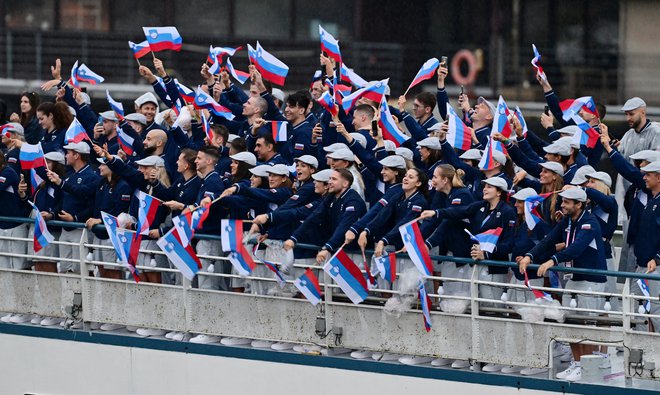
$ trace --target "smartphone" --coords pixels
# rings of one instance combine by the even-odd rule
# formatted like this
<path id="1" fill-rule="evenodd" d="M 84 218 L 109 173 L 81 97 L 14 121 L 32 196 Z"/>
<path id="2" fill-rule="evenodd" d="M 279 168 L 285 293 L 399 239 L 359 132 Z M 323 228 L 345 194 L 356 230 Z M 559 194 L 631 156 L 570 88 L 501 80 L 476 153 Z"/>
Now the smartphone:
<path id="1" fill-rule="evenodd" d="M 442 56 L 441 59 L 440 66 L 445 67 L 447 67 L 448 57 L 446 56 Z"/>
<path id="2" fill-rule="evenodd" d="M 322 132 L 317 134 L 315 132 L 317 142 L 322 142 Z M 322 124 L 318 123 L 314 126 L 317 127 L 321 127 L 321 125 Z"/>
<path id="3" fill-rule="evenodd" d="M 98 117 L 98 122 L 96 122 L 100 125 L 103 125 L 103 117 L 101 116 Z"/>
<path id="4" fill-rule="evenodd" d="M 371 128 L 372 130 L 372 134 L 375 138 L 378 134 L 378 121 L 376 120 L 372 120 Z"/>
<path id="5" fill-rule="evenodd" d="M 464 86 L 462 85 L 460 85 L 460 95 L 462 96 L 464 93 Z"/>
<path id="6" fill-rule="evenodd" d="M 544 108 L 544 112 L 546 115 L 550 115 L 549 106 L 546 105 Z"/>

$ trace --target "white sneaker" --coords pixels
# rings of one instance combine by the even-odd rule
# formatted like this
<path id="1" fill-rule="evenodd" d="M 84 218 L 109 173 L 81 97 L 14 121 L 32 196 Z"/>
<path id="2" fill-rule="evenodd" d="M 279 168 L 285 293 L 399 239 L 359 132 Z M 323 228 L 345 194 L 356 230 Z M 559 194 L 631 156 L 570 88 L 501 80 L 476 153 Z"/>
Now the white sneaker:
<path id="1" fill-rule="evenodd" d="M 434 359 L 430 357 L 420 356 L 406 356 L 399 358 L 399 362 L 406 365 L 418 365 L 428 363 L 430 362 Z"/>
<path id="2" fill-rule="evenodd" d="M 175 332 L 174 336 L 173 334 L 171 338 L 171 339 L 177 341 L 188 341 L 191 339 L 191 335 L 189 333 L 183 332 Z"/>
<path id="3" fill-rule="evenodd" d="M 246 338 L 226 337 L 221 340 L 221 344 L 228 346 L 233 346 L 246 345 L 251 343 L 253 341 L 250 339 Z"/>
<path id="4" fill-rule="evenodd" d="M 283 351 L 292 349 L 293 348 L 295 344 L 291 343 L 282 342 L 278 342 L 271 345 L 271 349 L 279 351 Z"/>
<path id="5" fill-rule="evenodd" d="M 553 358 L 559 357 L 563 356 L 567 354 L 571 354 L 571 349 L 569 345 L 564 343 L 559 342 L 555 342 L 553 348 Z M 568 361 L 563 361 L 566 362 Z"/>
<path id="6" fill-rule="evenodd" d="M 398 361 L 398 359 L 404 356 L 400 354 L 387 353 L 377 352 L 372 354 L 372 359 L 378 361 Z"/>
<path id="7" fill-rule="evenodd" d="M 40 325 L 45 326 L 52 326 L 59 325 L 64 321 L 62 318 L 54 317 L 45 317 L 40 321 Z"/>
<path id="8" fill-rule="evenodd" d="M 581 378 L 581 366 L 578 366 L 576 369 L 571 372 L 571 374 L 570 374 L 565 377 L 565 380 L 572 382 L 579 381 Z"/>
<path id="9" fill-rule="evenodd" d="M 157 336 L 163 336 L 167 332 L 161 329 L 151 328 L 140 328 L 136 330 L 137 335 L 144 337 Z"/>
<path id="10" fill-rule="evenodd" d="M 36 325 L 40 325 L 41 321 L 46 317 L 38 316 L 40 315 L 35 315 L 30 322 L 32 324 Z"/>
<path id="11" fill-rule="evenodd" d="M 179 332 L 173 331 L 166 333 L 165 336 L 166 339 L 173 339 L 171 338 Z"/>
<path id="12" fill-rule="evenodd" d="M 452 368 L 457 369 L 461 369 L 465 368 L 470 367 L 470 365 L 469 361 L 465 360 L 455 360 L 451 365 Z"/>
<path id="13" fill-rule="evenodd" d="M 126 326 L 126 330 L 130 332 L 135 332 L 140 328 L 133 326 Z"/>
<path id="14" fill-rule="evenodd" d="M 20 324 L 24 323 L 29 322 L 34 318 L 34 315 L 30 314 L 16 314 L 10 318 L 10 322 L 12 323 L 16 323 Z"/>
<path id="15" fill-rule="evenodd" d="M 576 370 L 580 370 L 581 372 L 581 366 L 579 362 L 572 362 L 571 363 L 567 369 L 563 371 L 556 374 L 556 378 L 561 379 L 565 379 L 569 376 L 573 374 Z"/>
<path id="16" fill-rule="evenodd" d="M 365 359 L 370 358 L 373 354 L 373 352 L 364 350 L 355 350 L 350 353 L 350 356 L 355 359 Z"/>
<path id="17" fill-rule="evenodd" d="M 527 367 L 527 368 L 522 369 L 520 372 L 521 375 L 526 376 L 530 376 L 537 375 L 543 373 L 547 373 L 548 369 L 546 368 Z"/>
<path id="18" fill-rule="evenodd" d="M 11 313 L 0 318 L 0 321 L 7 323 L 9 323 L 11 322 L 11 318 L 15 315 Z"/>
<path id="19" fill-rule="evenodd" d="M 520 366 L 513 366 L 509 365 L 511 366 L 506 366 L 501 369 L 501 372 L 505 374 L 519 373 L 524 369 Z"/>
<path id="20" fill-rule="evenodd" d="M 482 371 L 487 372 L 496 372 L 501 371 L 504 366 L 499 364 L 490 363 L 488 364 L 487 364 L 482 367 Z"/>
<path id="21" fill-rule="evenodd" d="M 103 323 L 95 322 L 91 322 L 90 325 L 90 329 L 93 330 L 99 330 L 102 324 Z"/>
<path id="22" fill-rule="evenodd" d="M 275 342 L 264 340 L 254 340 L 249 344 L 254 348 L 271 348 L 271 347 L 274 343 Z"/>
<path id="23" fill-rule="evenodd" d="M 450 365 L 455 361 L 454 359 L 444 358 L 438 358 L 431 361 L 431 365 L 437 367 L 445 366 Z"/>
<path id="24" fill-rule="evenodd" d="M 190 343 L 205 344 L 215 343 L 220 341 L 221 339 L 220 337 L 209 335 L 201 334 L 191 338 L 189 341 Z"/>
<path id="25" fill-rule="evenodd" d="M 124 328 L 124 326 L 123 325 L 108 323 L 106 323 L 100 326 L 100 330 L 105 331 L 113 331 L 118 330 Z"/>

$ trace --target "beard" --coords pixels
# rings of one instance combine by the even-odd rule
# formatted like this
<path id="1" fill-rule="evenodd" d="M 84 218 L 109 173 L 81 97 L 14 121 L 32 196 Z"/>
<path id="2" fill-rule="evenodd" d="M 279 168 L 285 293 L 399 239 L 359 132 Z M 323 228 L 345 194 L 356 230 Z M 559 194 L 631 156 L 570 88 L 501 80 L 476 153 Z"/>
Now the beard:
<path id="1" fill-rule="evenodd" d="M 145 147 L 144 149 L 145 157 L 154 155 L 155 151 L 156 151 L 156 147 Z"/>

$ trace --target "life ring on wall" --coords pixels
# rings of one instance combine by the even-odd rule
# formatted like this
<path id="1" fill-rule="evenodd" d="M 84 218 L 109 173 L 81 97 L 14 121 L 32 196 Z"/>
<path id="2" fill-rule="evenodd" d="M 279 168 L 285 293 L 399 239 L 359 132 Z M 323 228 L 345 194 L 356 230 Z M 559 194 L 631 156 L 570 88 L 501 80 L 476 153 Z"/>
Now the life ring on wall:
<path id="1" fill-rule="evenodd" d="M 476 77 L 479 70 L 478 66 L 477 59 L 473 52 L 469 50 L 464 49 L 457 52 L 453 57 L 451 63 L 451 76 L 455 83 L 461 85 L 472 85 L 476 81 Z M 463 62 L 467 63 L 468 69 L 467 75 L 463 75 L 460 67 Z"/>

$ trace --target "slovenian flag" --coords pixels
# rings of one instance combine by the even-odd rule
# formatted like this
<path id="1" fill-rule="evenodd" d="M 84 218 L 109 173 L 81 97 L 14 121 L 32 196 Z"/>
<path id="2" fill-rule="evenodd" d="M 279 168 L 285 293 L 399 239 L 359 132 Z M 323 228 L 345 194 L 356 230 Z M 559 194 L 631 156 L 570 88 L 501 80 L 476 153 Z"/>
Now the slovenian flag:
<path id="1" fill-rule="evenodd" d="M 650 293 L 650 289 L 648 284 L 648 280 L 644 279 L 637 279 L 637 284 L 641 291 L 645 297 L 649 298 L 651 297 Z M 651 309 L 651 304 L 650 300 L 645 300 L 643 304 L 643 306 L 646 312 L 649 313 Z"/>
<path id="2" fill-rule="evenodd" d="M 228 56 L 230 57 L 234 55 L 236 51 L 242 49 L 242 45 L 236 48 L 226 47 L 214 47 L 211 45 L 209 49 L 209 53 L 207 57 L 207 61 L 213 64 L 217 62 L 222 64 L 224 56 Z"/>
<path id="3" fill-rule="evenodd" d="M 202 112 L 202 128 L 209 142 L 210 145 L 213 140 L 215 138 L 214 133 L 206 116 L 204 112 Z"/>
<path id="4" fill-rule="evenodd" d="M 527 137 L 528 128 L 527 124 L 525 120 L 521 110 L 520 110 L 519 106 L 516 106 L 515 113 L 515 115 L 520 123 L 522 128 L 522 133 L 523 137 Z"/>
<path id="5" fill-rule="evenodd" d="M 235 69 L 230 59 L 227 59 L 226 63 L 226 67 L 229 72 L 240 84 L 244 84 L 250 76 L 248 72 L 241 71 Z"/>
<path id="6" fill-rule="evenodd" d="M 527 272 L 525 269 L 524 274 L 524 284 L 534 295 L 536 299 L 544 299 L 551 302 L 553 301 L 553 299 L 551 295 L 543 291 L 537 289 L 533 289 L 530 284 L 529 281 Z"/>
<path id="7" fill-rule="evenodd" d="M 184 101 L 185 102 L 189 104 L 193 103 L 195 99 L 195 92 L 191 89 L 182 84 L 179 83 L 178 80 L 174 80 L 177 87 L 177 89 L 181 97 Z"/>
<path id="8" fill-rule="evenodd" d="M 199 230 L 202 226 L 209 214 L 208 206 L 201 206 L 193 211 L 187 211 L 177 216 L 172 218 L 173 225 L 177 230 L 178 237 L 183 247 L 190 245 L 194 236 L 195 232 Z"/>
<path id="9" fill-rule="evenodd" d="M 121 128 L 117 125 L 116 129 L 118 138 L 118 142 L 121 148 L 128 156 L 132 156 L 134 152 L 134 148 L 133 146 L 134 142 L 134 138 L 129 135 Z"/>
<path id="10" fill-rule="evenodd" d="M 234 116 L 230 110 L 219 104 L 210 95 L 205 92 L 198 86 L 194 99 L 193 104 L 196 109 L 206 109 L 212 112 L 216 115 L 221 116 L 229 120 L 233 120 Z"/>
<path id="11" fill-rule="evenodd" d="M 330 258 L 323 268 L 328 275 L 333 278 L 342 290 L 354 304 L 359 304 L 367 298 L 368 294 L 368 286 L 363 274 L 356 264 L 349 258 L 342 248 L 334 255 Z"/>
<path id="12" fill-rule="evenodd" d="M 30 178 L 31 192 L 31 196 L 34 196 L 38 187 L 45 181 L 39 176 L 34 168 L 30 168 Z"/>
<path id="13" fill-rule="evenodd" d="M 502 227 L 497 228 L 488 230 L 484 232 L 480 233 L 475 236 L 466 229 L 464 229 L 471 239 L 480 245 L 480 248 L 484 251 L 491 253 L 493 252 L 496 246 L 498 240 L 502 232 Z"/>
<path id="14" fill-rule="evenodd" d="M 319 24 L 319 34 L 321 47 L 321 51 L 326 53 L 328 57 L 333 58 L 339 65 L 342 62 L 340 53 L 339 42 L 329 33 L 325 30 Z"/>
<path id="15" fill-rule="evenodd" d="M 141 237 L 126 229 L 119 228 L 117 218 L 105 212 L 101 211 L 102 220 L 108 234 L 110 240 L 114 248 L 119 262 L 127 266 L 131 272 L 136 283 L 139 282 L 139 273 L 135 265 L 136 265 Z"/>
<path id="16" fill-rule="evenodd" d="M 131 41 L 128 41 L 129 46 L 133 52 L 133 56 L 137 59 L 138 59 L 144 56 L 150 52 L 151 52 L 151 49 L 149 45 L 149 42 L 145 40 L 146 41 L 144 41 L 140 43 L 135 43 Z"/>
<path id="17" fill-rule="evenodd" d="M 379 81 L 378 81 L 356 91 L 351 94 L 344 97 L 342 101 L 342 106 L 345 112 L 347 113 L 355 107 L 359 99 L 364 98 L 371 100 L 379 104 L 384 95 L 389 81 L 389 78 Z"/>
<path id="18" fill-rule="evenodd" d="M 423 280 L 420 280 L 418 287 L 418 294 L 422 310 L 425 329 L 428 333 L 431 329 L 432 325 L 431 319 L 430 312 L 432 308 L 432 304 L 431 300 L 426 291 L 425 285 Z"/>
<path id="19" fill-rule="evenodd" d="M 477 167 L 482 170 L 490 170 L 495 168 L 497 164 L 494 158 L 493 153 L 494 148 L 493 147 L 495 142 L 490 136 L 484 151 L 484 153 Z"/>
<path id="20" fill-rule="evenodd" d="M 417 221 L 414 220 L 400 226 L 399 229 L 404 245 L 409 256 L 421 274 L 425 276 L 431 276 L 433 273 L 433 269 L 431 259 L 429 255 L 428 249 L 422 236 Z"/>
<path id="21" fill-rule="evenodd" d="M 68 83 L 74 87 L 79 89 L 80 85 L 77 79 L 78 68 L 78 66 L 79 68 L 77 59 L 76 61 L 72 67 L 69 80 Z"/>
<path id="22" fill-rule="evenodd" d="M 534 55 L 533 60 L 532 58 L 531 63 L 535 68 L 537 73 L 544 81 L 548 79 L 547 78 L 540 63 L 541 57 L 541 55 L 534 44 L 532 44 L 532 47 Z"/>
<path id="23" fill-rule="evenodd" d="M 159 247 L 165 253 L 168 258 L 187 279 L 192 281 L 200 269 L 200 264 L 198 259 L 192 250 L 192 246 L 190 244 L 187 248 L 182 245 L 177 233 L 177 228 L 173 228 L 156 242 Z"/>
<path id="24" fill-rule="evenodd" d="M 447 103 L 448 128 L 446 139 L 450 144 L 453 147 L 464 151 L 470 149 L 472 142 L 471 132 L 449 103 Z"/>
<path id="25" fill-rule="evenodd" d="M 350 68 L 344 63 L 342 63 L 340 68 L 341 72 L 341 80 L 347 82 L 351 84 L 357 88 L 362 88 L 369 84 L 368 82 L 354 72 L 354 70 Z"/>
<path id="26" fill-rule="evenodd" d="M 436 58 L 431 58 L 424 63 L 418 72 L 409 86 L 407 91 L 413 87 L 421 82 L 430 78 L 434 75 L 439 65 L 439 60 Z"/>
<path id="27" fill-rule="evenodd" d="M 502 96 L 500 94 L 495 116 L 493 120 L 492 131 L 494 133 L 496 132 L 501 134 L 507 139 L 511 138 L 513 130 L 509 122 L 508 118 L 510 114 L 508 107 L 505 102 Z"/>
<path id="28" fill-rule="evenodd" d="M 333 117 L 338 115 L 338 106 L 335 102 L 332 94 L 329 90 L 325 91 L 317 101 L 320 105 L 330 113 Z"/>
<path id="29" fill-rule="evenodd" d="M 590 148 L 594 148 L 600 139 L 600 134 L 587 123 L 582 117 L 575 113 L 572 118 L 575 124 L 579 127 L 580 131 L 579 133 L 575 133 L 572 137 L 574 142 L 584 145 Z"/>
<path id="30" fill-rule="evenodd" d="M 524 203 L 524 215 L 527 226 L 530 230 L 533 230 L 537 224 L 543 220 L 540 210 L 540 206 L 543 201 L 553 193 L 551 192 L 525 198 Z"/>
<path id="31" fill-rule="evenodd" d="M 176 27 L 169 26 L 167 27 L 142 27 L 147 41 L 152 51 L 157 52 L 165 50 L 171 50 L 180 51 L 182 46 L 182 39 Z"/>
<path id="32" fill-rule="evenodd" d="M 392 141 L 395 145 L 397 147 L 401 146 L 404 142 L 411 138 L 408 136 L 399 129 L 391 113 L 385 97 L 383 95 L 380 102 L 380 117 L 378 122 L 385 140 Z"/>
<path id="33" fill-rule="evenodd" d="M 396 279 L 396 253 L 390 253 L 377 258 L 376 257 L 375 262 L 380 275 L 383 279 L 391 283 Z"/>
<path id="34" fill-rule="evenodd" d="M 111 108 L 117 115 L 120 120 L 122 120 L 124 115 L 124 113 L 123 104 L 114 100 L 111 96 L 108 90 L 106 90 L 106 96 L 107 100 L 109 103 Z"/>
<path id="35" fill-rule="evenodd" d="M 65 133 L 65 140 L 67 144 L 72 143 L 77 143 L 81 142 L 85 140 L 91 141 L 84 128 L 78 120 L 74 118 Z"/>
<path id="36" fill-rule="evenodd" d="M 283 86 L 289 70 L 288 66 L 261 47 L 261 46 L 257 40 L 256 49 L 255 49 L 248 44 L 248 53 L 250 61 L 259 71 L 264 79 L 278 85 Z"/>
<path id="37" fill-rule="evenodd" d="M 314 305 L 317 305 L 321 300 L 322 294 L 319 283 L 318 279 L 311 269 L 308 268 L 303 275 L 294 281 L 294 284 L 299 291 L 305 296 L 308 301 Z"/>
<path id="38" fill-rule="evenodd" d="M 158 209 L 161 203 L 160 200 L 140 190 L 136 190 L 135 195 L 139 202 L 138 211 L 138 216 L 136 230 L 137 228 L 139 234 L 146 235 L 149 233 L 149 229 L 151 224 L 154 220 Z"/>
<path id="39" fill-rule="evenodd" d="M 89 67 L 82 63 L 77 69 L 76 78 L 78 82 L 86 82 L 92 85 L 96 85 L 102 83 L 104 80 L 104 78 L 92 71 Z"/>
<path id="40" fill-rule="evenodd" d="M 41 214 L 37 206 L 33 202 L 29 201 L 28 202 L 32 207 L 35 212 L 34 230 L 33 239 L 33 248 L 35 253 L 39 252 L 43 248 L 45 248 L 49 244 L 54 241 L 54 237 L 52 235 L 48 230 L 44 219 Z"/>
<path id="41" fill-rule="evenodd" d="M 599 115 L 594 101 L 591 96 L 587 96 L 574 99 L 571 103 L 570 99 L 562 101 L 566 106 L 569 102 L 571 104 L 567 109 L 563 110 L 563 120 L 567 121 L 573 118 L 574 115 L 578 114 L 581 109 L 599 118 Z"/>
<path id="42" fill-rule="evenodd" d="M 221 240 L 223 251 L 230 252 L 228 257 L 234 268 L 243 276 L 247 276 L 252 273 L 256 265 L 250 254 L 245 248 L 243 244 L 243 237 L 242 228 L 243 230 L 242 220 L 223 219 L 221 222 L 222 233 L 221 234 Z"/>
<path id="43" fill-rule="evenodd" d="M 23 170 L 31 169 L 46 166 L 46 163 L 43 150 L 40 142 L 34 145 L 23 142 L 20 149 L 19 156 L 20 163 Z"/>
<path id="44" fill-rule="evenodd" d="M 287 142 L 287 133 L 288 121 L 269 121 L 272 135 L 274 142 Z"/>

